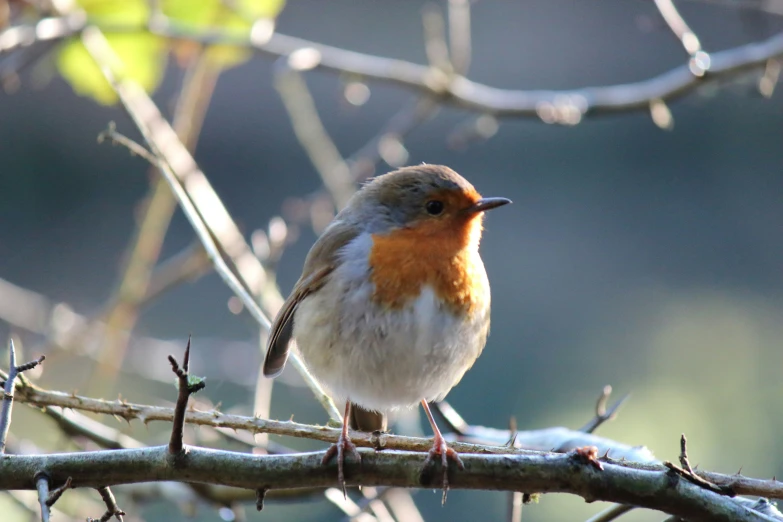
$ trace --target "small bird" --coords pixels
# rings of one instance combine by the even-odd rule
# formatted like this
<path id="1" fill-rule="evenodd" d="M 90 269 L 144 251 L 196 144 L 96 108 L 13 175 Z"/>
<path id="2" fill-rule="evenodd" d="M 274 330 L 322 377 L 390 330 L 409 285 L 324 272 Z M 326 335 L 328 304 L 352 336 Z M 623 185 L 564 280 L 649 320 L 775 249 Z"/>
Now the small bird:
<path id="1" fill-rule="evenodd" d="M 435 436 L 425 466 L 441 458 L 444 494 L 448 487 L 448 459 L 463 467 L 459 454 L 447 445 L 429 409 L 428 402 L 441 400 L 460 380 L 484 349 L 490 323 L 490 288 L 479 250 L 484 212 L 511 202 L 505 198 L 482 198 L 469 182 L 446 166 L 422 165 L 403 168 L 377 177 L 365 184 L 341 210 L 309 251 L 300 278 L 273 323 L 262 373 L 269 378 L 281 374 L 288 356 L 290 342 L 295 339 L 305 365 L 336 401 L 346 401 L 341 436 L 323 458 L 324 465 L 337 455 L 338 479 L 345 489 L 343 466 L 346 452 L 361 460 L 348 432 L 352 402 L 368 426 L 385 427 L 385 412 L 422 404 Z"/>

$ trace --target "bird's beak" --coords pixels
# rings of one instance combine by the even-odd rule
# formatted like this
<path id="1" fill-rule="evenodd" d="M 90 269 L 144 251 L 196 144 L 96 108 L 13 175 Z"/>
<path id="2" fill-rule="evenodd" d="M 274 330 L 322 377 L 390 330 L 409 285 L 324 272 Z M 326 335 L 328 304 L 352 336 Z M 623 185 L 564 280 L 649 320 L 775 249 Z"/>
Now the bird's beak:
<path id="1" fill-rule="evenodd" d="M 473 213 L 477 213 L 489 210 L 511 203 L 512 201 L 509 199 L 501 197 L 489 197 L 480 199 L 471 206 L 466 209 L 466 212 Z"/>

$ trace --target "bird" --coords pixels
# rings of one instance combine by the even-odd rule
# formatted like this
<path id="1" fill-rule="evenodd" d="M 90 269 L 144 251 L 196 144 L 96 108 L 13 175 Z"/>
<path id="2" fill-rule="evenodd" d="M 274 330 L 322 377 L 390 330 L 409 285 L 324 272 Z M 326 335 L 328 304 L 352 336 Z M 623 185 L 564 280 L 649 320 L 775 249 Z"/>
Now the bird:
<path id="1" fill-rule="evenodd" d="M 423 164 L 403 168 L 372 178 L 357 191 L 319 237 L 307 255 L 301 276 L 273 322 L 262 369 L 265 377 L 275 377 L 283 371 L 293 339 L 307 369 L 335 400 L 346 402 L 339 440 L 327 450 L 322 464 L 326 465 L 337 456 L 338 480 L 345 492 L 344 462 L 347 452 L 360 461 L 360 456 L 349 436 L 349 425 L 364 431 L 385 430 L 387 412 L 422 405 L 433 431 L 433 444 L 425 462 L 425 468 L 441 460 L 444 496 L 448 488 L 448 461 L 465 469 L 457 452 L 448 446 L 431 413 L 428 403 L 442 400 L 474 363 L 485 347 L 490 325 L 490 286 L 479 251 L 484 212 L 512 202 L 502 197 L 482 197 L 467 180 L 447 166 Z"/>

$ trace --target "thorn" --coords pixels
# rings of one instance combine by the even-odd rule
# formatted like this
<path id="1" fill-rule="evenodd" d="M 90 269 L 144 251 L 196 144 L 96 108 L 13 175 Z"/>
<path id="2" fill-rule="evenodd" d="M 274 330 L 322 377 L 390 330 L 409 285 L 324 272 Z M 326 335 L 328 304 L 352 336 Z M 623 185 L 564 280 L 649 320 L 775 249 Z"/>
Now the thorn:
<path id="1" fill-rule="evenodd" d="M 740 476 L 743 468 L 743 466 L 740 466 L 739 470 L 737 471 L 736 475 Z"/>

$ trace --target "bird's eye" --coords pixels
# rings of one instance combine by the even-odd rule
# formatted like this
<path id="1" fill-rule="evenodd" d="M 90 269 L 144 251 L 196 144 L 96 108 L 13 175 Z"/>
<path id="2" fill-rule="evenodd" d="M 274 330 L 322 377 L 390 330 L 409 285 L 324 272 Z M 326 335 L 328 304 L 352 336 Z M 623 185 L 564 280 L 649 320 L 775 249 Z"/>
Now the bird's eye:
<path id="1" fill-rule="evenodd" d="M 427 212 L 431 215 L 435 216 L 441 214 L 444 209 L 444 205 L 442 201 L 436 200 L 431 200 L 427 202 L 425 207 Z"/>

